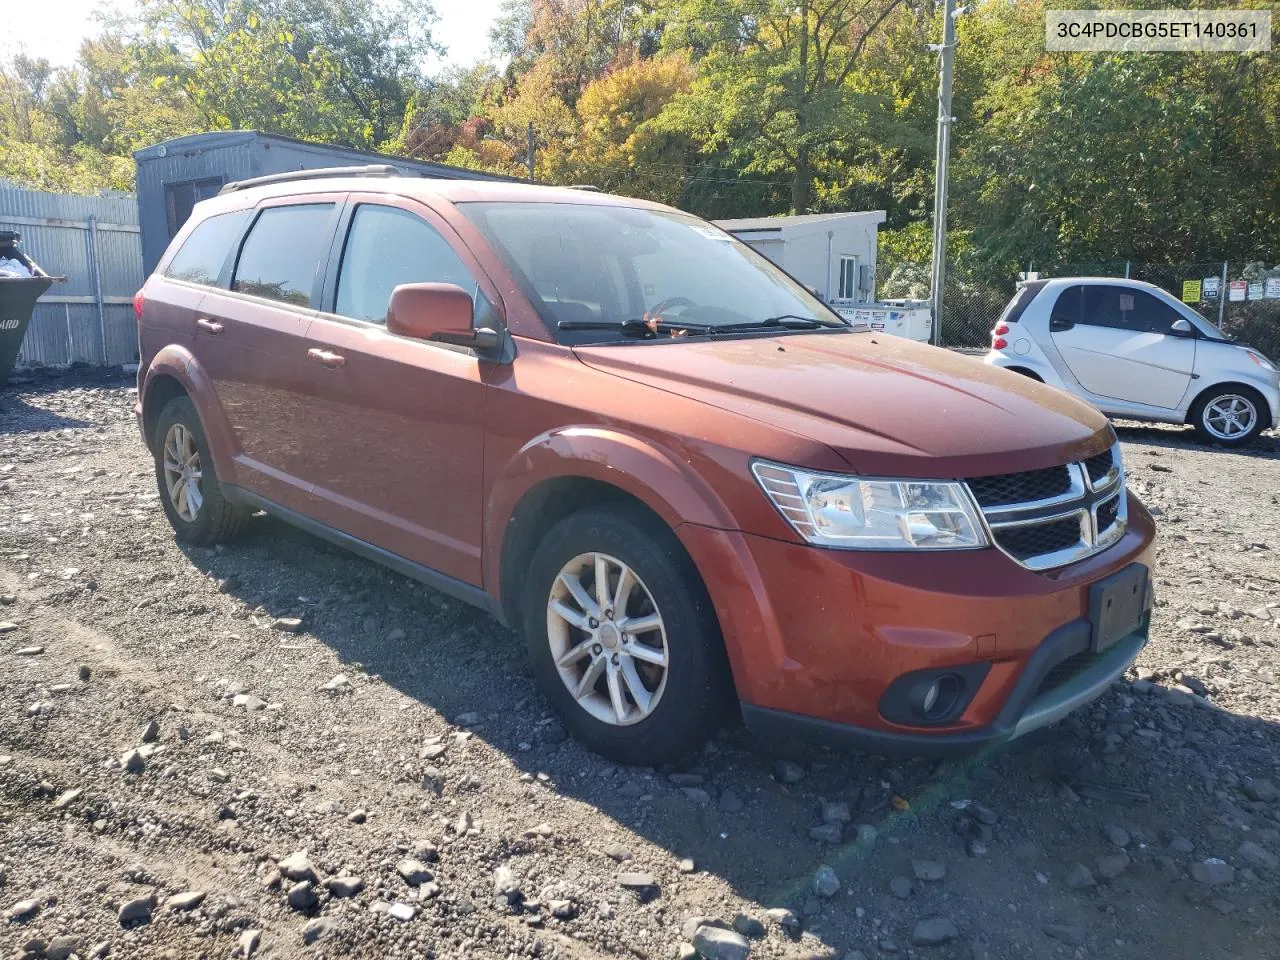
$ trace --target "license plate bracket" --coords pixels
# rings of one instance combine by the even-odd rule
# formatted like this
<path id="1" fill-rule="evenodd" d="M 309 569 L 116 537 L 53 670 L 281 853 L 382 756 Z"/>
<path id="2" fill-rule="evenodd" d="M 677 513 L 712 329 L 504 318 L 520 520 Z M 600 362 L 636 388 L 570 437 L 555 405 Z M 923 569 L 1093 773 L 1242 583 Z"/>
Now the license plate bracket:
<path id="1" fill-rule="evenodd" d="M 1090 586 L 1089 592 L 1089 618 L 1092 630 L 1091 647 L 1096 654 L 1104 651 L 1128 634 L 1139 628 L 1147 612 L 1149 595 L 1149 572 L 1145 564 L 1135 563 Z"/>

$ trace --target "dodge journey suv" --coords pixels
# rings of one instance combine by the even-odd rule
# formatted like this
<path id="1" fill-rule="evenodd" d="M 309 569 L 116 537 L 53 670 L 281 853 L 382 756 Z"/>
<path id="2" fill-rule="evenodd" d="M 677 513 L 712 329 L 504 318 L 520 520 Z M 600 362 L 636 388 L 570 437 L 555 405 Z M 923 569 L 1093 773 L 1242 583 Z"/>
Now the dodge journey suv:
<path id="1" fill-rule="evenodd" d="M 1106 419 L 1089 405 L 1033 380 L 946 351 L 873 332 L 857 332 L 780 269 L 713 225 L 663 205 L 587 192 L 510 183 L 426 180 L 360 168 L 281 175 L 230 185 L 198 206 L 136 298 L 141 360 L 137 414 L 169 520 L 182 540 L 205 545 L 234 537 L 254 511 L 264 511 L 479 607 L 523 633 L 538 682 L 571 731 L 591 748 L 622 762 L 661 764 L 696 747 L 738 710 L 751 730 L 831 738 L 874 751 L 968 751 L 1047 725 L 1097 696 L 1130 665 L 1147 640 L 1153 520 L 1126 488 L 1120 448 Z"/>

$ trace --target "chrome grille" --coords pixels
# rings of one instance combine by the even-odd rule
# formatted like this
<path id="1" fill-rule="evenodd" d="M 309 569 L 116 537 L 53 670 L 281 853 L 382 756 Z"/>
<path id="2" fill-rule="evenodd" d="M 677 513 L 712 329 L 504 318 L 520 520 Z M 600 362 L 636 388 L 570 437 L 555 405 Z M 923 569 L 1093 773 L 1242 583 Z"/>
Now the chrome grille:
<path id="1" fill-rule="evenodd" d="M 1078 463 L 1015 474 L 975 478 L 966 481 L 981 510 L 995 545 L 1019 564 L 1034 570 L 1046 570 L 1080 560 L 1106 548 L 1122 536 L 1127 522 L 1127 513 L 1121 452 L 1118 446 Z"/>

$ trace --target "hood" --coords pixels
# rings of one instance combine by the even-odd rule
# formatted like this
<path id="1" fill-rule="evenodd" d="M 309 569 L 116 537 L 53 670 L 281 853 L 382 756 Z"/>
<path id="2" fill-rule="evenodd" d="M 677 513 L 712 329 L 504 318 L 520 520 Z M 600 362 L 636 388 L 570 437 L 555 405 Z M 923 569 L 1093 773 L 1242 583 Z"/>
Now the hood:
<path id="1" fill-rule="evenodd" d="M 573 348 L 580 360 L 592 368 L 735 413 L 830 446 L 860 475 L 952 478 L 1031 470 L 1081 459 L 1105 450 L 1115 439 L 1107 420 L 1099 411 L 1065 393 L 1028 378 L 984 364 L 980 359 L 884 334 L 818 333 L 715 340 L 674 340 Z M 749 434 L 742 443 L 747 453 L 768 459 L 770 450 L 750 449 Z"/>

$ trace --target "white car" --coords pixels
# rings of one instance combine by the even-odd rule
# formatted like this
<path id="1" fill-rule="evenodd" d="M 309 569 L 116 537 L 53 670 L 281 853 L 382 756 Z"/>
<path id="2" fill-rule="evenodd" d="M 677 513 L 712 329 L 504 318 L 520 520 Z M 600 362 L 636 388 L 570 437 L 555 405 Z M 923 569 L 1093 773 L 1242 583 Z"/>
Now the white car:
<path id="1" fill-rule="evenodd" d="M 1235 446 L 1249 443 L 1265 429 L 1280 426 L 1280 370 L 1256 349 L 1229 340 L 1215 325 L 1159 287 L 1136 280 L 1088 277 L 1023 282 L 992 331 L 992 346 L 984 362 L 1029 376 L 1089 401 L 1110 417 L 1191 424 L 1205 441 Z"/>

